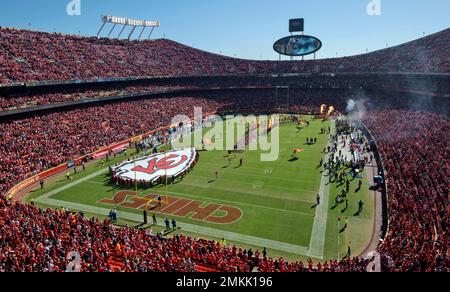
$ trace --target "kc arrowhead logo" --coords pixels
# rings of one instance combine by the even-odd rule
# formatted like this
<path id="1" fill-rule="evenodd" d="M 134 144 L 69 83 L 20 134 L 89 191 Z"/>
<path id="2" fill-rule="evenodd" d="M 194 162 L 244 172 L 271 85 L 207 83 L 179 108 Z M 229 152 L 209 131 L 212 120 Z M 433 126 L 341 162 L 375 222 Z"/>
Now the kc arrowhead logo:
<path id="1" fill-rule="evenodd" d="M 161 158 L 156 157 L 152 159 L 148 162 L 148 166 L 149 167 L 145 168 L 141 166 L 138 166 L 130 170 L 132 171 L 145 173 L 150 175 L 160 170 L 167 170 L 175 168 L 181 165 L 188 160 L 188 156 L 185 155 L 171 154 L 169 156 Z"/>
<path id="2" fill-rule="evenodd" d="M 113 168 L 113 177 L 118 180 L 131 181 L 138 181 L 153 182 L 157 181 L 160 177 L 165 176 L 171 177 L 173 176 L 177 177 L 193 167 L 197 157 L 197 152 L 193 147 L 188 149 L 170 151 L 166 153 L 160 153 L 138 159 L 134 161 L 127 161 L 118 166 Z"/>

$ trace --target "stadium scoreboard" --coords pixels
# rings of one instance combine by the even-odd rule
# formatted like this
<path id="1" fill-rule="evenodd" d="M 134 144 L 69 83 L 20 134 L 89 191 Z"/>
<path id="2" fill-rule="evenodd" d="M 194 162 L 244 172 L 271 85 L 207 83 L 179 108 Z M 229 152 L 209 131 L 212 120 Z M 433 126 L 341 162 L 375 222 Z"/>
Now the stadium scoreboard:
<path id="1" fill-rule="evenodd" d="M 298 18 L 294 19 L 289 19 L 289 31 L 292 35 L 280 39 L 274 43 L 273 48 L 280 56 L 280 61 L 282 55 L 293 57 L 303 57 L 312 54 L 314 54 L 322 48 L 322 41 L 316 37 L 307 35 L 304 34 L 304 18 Z M 300 34 L 294 35 L 293 32 L 300 32 Z"/>
<path id="2" fill-rule="evenodd" d="M 289 32 L 303 32 L 304 30 L 304 18 L 298 18 L 296 19 L 290 19 L 289 22 Z"/>
<path id="3" fill-rule="evenodd" d="M 295 35 L 293 36 L 289 36 L 281 39 L 276 42 L 273 47 L 276 52 L 280 54 L 293 57 L 298 56 L 304 56 L 312 54 L 320 50 L 322 46 L 322 42 L 317 38 L 312 36 L 304 35 Z"/>

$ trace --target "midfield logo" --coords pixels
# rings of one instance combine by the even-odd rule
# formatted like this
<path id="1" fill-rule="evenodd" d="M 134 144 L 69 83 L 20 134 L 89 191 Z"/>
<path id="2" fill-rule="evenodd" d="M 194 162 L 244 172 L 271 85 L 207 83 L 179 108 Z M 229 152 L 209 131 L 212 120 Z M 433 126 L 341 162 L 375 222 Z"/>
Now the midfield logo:
<path id="1" fill-rule="evenodd" d="M 197 156 L 197 151 L 193 148 L 187 148 L 189 149 L 176 150 L 165 153 L 160 153 L 138 159 L 134 161 L 127 161 L 118 166 L 113 168 L 113 176 L 120 180 L 124 180 L 152 182 L 156 182 L 161 177 L 178 177 L 194 166 Z"/>
<path id="2" fill-rule="evenodd" d="M 167 170 L 175 168 L 181 165 L 187 161 L 188 160 L 188 156 L 184 155 L 172 154 L 168 155 L 168 156 L 160 158 L 156 157 L 148 161 L 148 165 L 147 168 L 145 168 L 141 166 L 131 169 L 131 171 L 140 172 L 145 173 L 150 175 L 160 170 Z"/>

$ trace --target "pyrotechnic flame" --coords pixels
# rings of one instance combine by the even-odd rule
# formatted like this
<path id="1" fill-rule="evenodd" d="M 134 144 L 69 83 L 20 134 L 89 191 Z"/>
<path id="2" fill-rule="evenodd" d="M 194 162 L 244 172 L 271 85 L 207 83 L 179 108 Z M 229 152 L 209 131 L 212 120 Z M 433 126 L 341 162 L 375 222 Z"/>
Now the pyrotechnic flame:
<path id="1" fill-rule="evenodd" d="M 322 107 L 321 108 L 320 113 L 323 114 L 324 114 L 325 111 L 327 106 L 324 104 L 320 106 Z"/>
<path id="2" fill-rule="evenodd" d="M 336 109 L 332 106 L 330 106 L 328 111 L 328 115 L 331 115 L 335 110 Z"/>

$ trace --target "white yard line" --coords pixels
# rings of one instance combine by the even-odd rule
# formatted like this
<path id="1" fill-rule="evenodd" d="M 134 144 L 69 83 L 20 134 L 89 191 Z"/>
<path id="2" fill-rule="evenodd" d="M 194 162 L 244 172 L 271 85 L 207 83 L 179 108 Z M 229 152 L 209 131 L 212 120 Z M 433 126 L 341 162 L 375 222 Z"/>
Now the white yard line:
<path id="1" fill-rule="evenodd" d="M 73 187 L 81 183 L 85 182 L 109 171 L 109 168 L 105 168 L 82 178 L 78 179 L 63 186 L 47 193 L 41 196 L 39 196 L 39 199 L 44 198 L 49 198 L 55 195 Z"/>
<path id="2" fill-rule="evenodd" d="M 104 182 L 90 181 L 91 180 L 85 182 L 87 183 L 99 185 L 103 185 L 104 187 L 105 183 Z"/>

